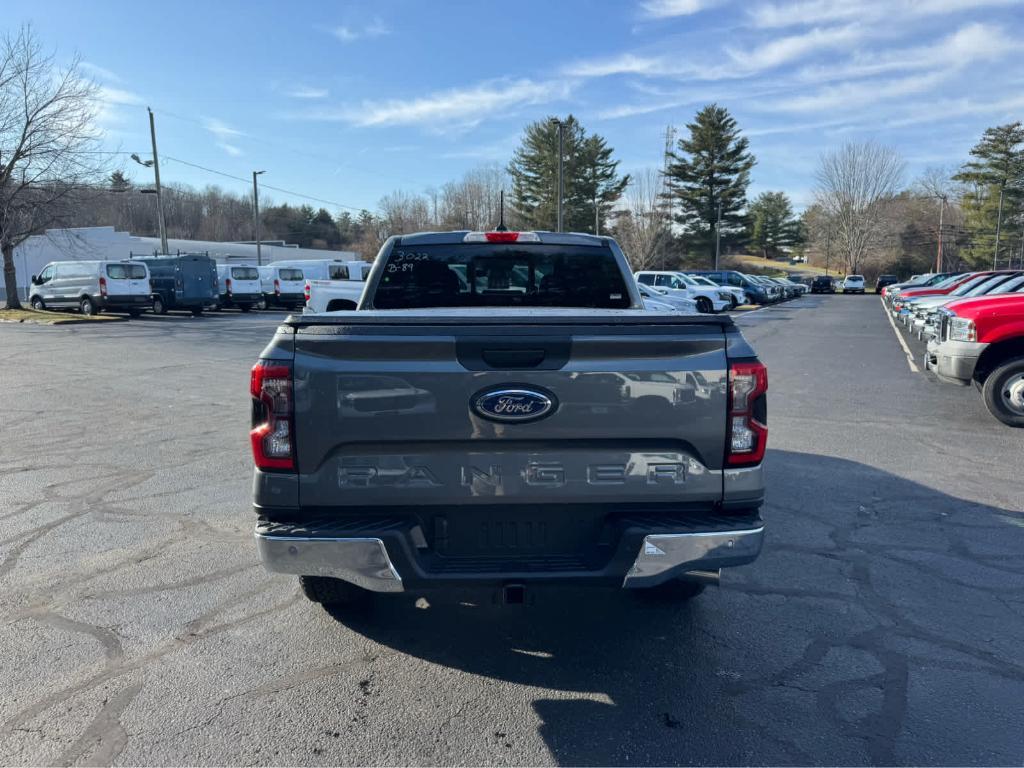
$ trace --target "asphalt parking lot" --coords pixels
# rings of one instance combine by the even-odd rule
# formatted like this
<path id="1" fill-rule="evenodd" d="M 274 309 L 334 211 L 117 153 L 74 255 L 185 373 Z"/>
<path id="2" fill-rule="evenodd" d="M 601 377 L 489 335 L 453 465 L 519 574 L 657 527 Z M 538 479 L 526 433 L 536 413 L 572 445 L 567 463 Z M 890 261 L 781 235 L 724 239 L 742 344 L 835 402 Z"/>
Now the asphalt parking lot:
<path id="1" fill-rule="evenodd" d="M 974 390 L 945 386 L 911 369 L 875 296 L 813 296 L 742 316 L 738 321 L 770 369 L 769 538 L 757 564 L 724 574 L 723 585 L 684 607 L 654 603 L 615 592 L 540 592 L 535 606 L 504 608 L 473 600 L 428 604 L 403 595 L 343 623 L 300 597 L 295 580 L 262 572 L 251 536 L 248 378 L 250 367 L 281 315 L 146 318 L 128 323 L 55 327 L 0 324 L 0 578 L 0 764 L 1020 764 L 1024 759 L 1024 485 L 1020 481 L 1022 434 L 991 420 Z"/>

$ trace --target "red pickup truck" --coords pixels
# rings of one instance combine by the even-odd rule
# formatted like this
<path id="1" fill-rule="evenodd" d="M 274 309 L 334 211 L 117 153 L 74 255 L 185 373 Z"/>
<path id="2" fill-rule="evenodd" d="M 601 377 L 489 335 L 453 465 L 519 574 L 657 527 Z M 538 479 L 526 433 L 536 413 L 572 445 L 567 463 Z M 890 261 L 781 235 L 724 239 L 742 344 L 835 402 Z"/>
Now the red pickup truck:
<path id="1" fill-rule="evenodd" d="M 941 380 L 965 385 L 973 382 L 981 390 L 987 408 L 997 419 L 1010 426 L 1024 428 L 1024 295 L 1015 293 L 959 300 L 948 304 L 941 312 L 941 319 L 937 337 L 928 344 L 926 364 Z"/>

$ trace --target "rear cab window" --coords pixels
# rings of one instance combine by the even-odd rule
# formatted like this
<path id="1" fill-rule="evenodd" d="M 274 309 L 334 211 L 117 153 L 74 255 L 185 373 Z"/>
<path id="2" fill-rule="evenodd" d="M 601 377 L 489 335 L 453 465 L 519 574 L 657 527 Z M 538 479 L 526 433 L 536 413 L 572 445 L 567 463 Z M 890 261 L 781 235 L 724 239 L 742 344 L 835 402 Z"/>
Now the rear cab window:
<path id="1" fill-rule="evenodd" d="M 626 309 L 631 307 L 631 299 L 623 275 L 611 250 L 606 247 L 575 245 L 537 244 L 454 243 L 404 246 L 396 245 L 387 256 L 372 301 L 376 309 L 451 307 L 550 307 Z"/>

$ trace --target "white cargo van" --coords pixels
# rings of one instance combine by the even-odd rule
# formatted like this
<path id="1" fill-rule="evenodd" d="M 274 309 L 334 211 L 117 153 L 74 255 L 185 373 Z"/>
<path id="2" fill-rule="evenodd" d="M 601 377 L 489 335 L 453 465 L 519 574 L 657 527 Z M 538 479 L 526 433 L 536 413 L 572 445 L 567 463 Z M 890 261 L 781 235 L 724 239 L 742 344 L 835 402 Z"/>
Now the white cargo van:
<path id="1" fill-rule="evenodd" d="M 50 262 L 38 274 L 32 276 L 29 300 L 35 310 L 54 308 L 77 308 L 85 315 L 92 315 L 104 310 L 125 311 L 134 317 L 153 304 L 149 270 L 145 263 L 133 261 L 76 261 Z"/>
<path id="2" fill-rule="evenodd" d="M 305 276 L 302 268 L 273 264 L 259 268 L 262 296 L 266 307 L 270 308 L 275 307 L 295 309 L 302 307 L 305 301 Z"/>
<path id="3" fill-rule="evenodd" d="M 369 271 L 371 265 L 363 261 L 346 261 L 334 259 L 309 259 L 305 260 L 284 260 L 272 262 L 269 266 L 278 267 L 291 267 L 301 269 L 306 280 L 364 280 Z"/>
<path id="4" fill-rule="evenodd" d="M 217 266 L 217 272 L 219 288 L 219 308 L 235 307 L 247 313 L 253 306 L 257 305 L 263 300 L 260 275 L 258 268 L 253 265 L 222 264 Z"/>

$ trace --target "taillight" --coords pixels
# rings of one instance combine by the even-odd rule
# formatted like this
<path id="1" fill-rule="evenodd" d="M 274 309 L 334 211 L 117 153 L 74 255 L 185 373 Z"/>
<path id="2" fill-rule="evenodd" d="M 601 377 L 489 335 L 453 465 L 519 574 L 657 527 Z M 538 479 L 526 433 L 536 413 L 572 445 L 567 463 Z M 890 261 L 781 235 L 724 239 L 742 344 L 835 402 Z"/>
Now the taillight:
<path id="1" fill-rule="evenodd" d="M 225 278 L 225 287 L 227 295 L 232 293 L 232 282 L 231 278 Z"/>
<path id="2" fill-rule="evenodd" d="M 530 242 L 540 242 L 540 237 L 534 232 L 493 231 L 483 232 L 474 231 L 466 234 L 463 239 L 464 242 L 489 242 L 493 243 Z"/>
<path id="3" fill-rule="evenodd" d="M 280 283 L 279 279 L 275 279 L 274 282 L 274 287 L 275 293 L 276 295 L 280 295 Z"/>
<path id="4" fill-rule="evenodd" d="M 758 464 L 763 460 L 767 441 L 766 395 L 768 383 L 766 366 L 759 362 L 737 362 L 730 365 L 729 376 L 726 463 L 730 466 L 749 466 Z"/>
<path id="5" fill-rule="evenodd" d="M 311 287 L 309 282 L 306 282 L 304 288 L 304 295 L 305 301 L 308 305 L 311 295 Z"/>
<path id="6" fill-rule="evenodd" d="M 255 465 L 262 470 L 295 470 L 293 426 L 294 416 L 292 373 L 291 366 L 270 361 L 260 361 L 252 368 L 250 390 L 252 398 L 252 427 L 250 435 Z"/>
<path id="7" fill-rule="evenodd" d="M 99 286 L 100 294 L 103 298 L 107 296 L 107 282 L 105 277 L 101 276 L 99 279 Z"/>

